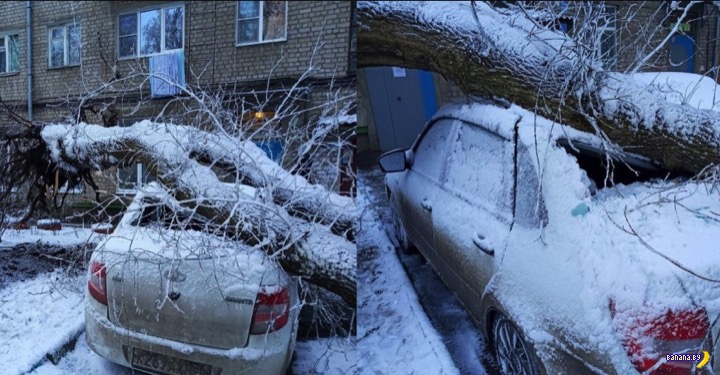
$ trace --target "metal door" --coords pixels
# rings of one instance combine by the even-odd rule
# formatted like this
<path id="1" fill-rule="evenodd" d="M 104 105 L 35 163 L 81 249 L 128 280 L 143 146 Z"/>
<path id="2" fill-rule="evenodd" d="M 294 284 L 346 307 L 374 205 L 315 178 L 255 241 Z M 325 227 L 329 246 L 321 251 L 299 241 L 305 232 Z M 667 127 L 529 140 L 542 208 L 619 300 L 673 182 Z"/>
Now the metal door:
<path id="1" fill-rule="evenodd" d="M 377 132 L 381 150 L 385 151 L 397 148 L 409 148 L 422 130 L 425 124 L 437 109 L 432 73 L 419 70 L 384 67 L 377 68 L 366 68 L 365 72 L 374 122 Z"/>
<path id="2" fill-rule="evenodd" d="M 671 70 L 679 72 L 688 72 L 690 73 L 694 72 L 694 66 L 695 44 L 693 38 L 687 35 L 677 34 L 671 37 L 669 45 L 670 51 L 669 50 L 670 58 Z"/>

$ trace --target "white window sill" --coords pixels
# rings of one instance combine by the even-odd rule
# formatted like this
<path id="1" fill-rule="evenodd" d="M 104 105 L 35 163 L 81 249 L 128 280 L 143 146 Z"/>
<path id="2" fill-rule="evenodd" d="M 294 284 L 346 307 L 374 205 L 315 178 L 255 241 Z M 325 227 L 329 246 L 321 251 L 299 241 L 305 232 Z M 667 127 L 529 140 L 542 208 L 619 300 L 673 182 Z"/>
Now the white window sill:
<path id="1" fill-rule="evenodd" d="M 117 190 L 116 188 L 116 194 L 125 195 L 133 195 L 137 194 L 138 190 L 136 189 L 122 189 L 118 188 Z"/>
<path id="2" fill-rule="evenodd" d="M 170 50 L 164 51 L 157 53 L 144 55 L 136 56 L 132 56 L 118 57 L 116 61 L 140 60 L 139 59 L 147 58 L 160 55 L 174 53 L 181 51 L 184 51 L 184 49 L 173 49 L 175 50 Z"/>
<path id="3" fill-rule="evenodd" d="M 236 43 L 235 47 L 241 47 L 257 45 L 265 44 L 269 44 L 281 42 L 286 42 L 288 38 L 282 38 L 284 39 L 279 39 L 269 40 L 265 41 L 253 42 L 238 44 Z"/>

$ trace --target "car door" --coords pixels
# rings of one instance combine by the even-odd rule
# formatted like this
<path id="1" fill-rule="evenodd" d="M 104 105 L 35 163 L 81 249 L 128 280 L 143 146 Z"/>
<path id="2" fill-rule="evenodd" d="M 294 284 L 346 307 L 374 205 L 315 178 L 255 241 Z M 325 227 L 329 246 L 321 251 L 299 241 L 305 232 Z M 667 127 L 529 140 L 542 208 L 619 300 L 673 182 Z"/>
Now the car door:
<path id="1" fill-rule="evenodd" d="M 441 261 L 445 278 L 467 307 L 478 315 L 480 310 L 480 297 L 493 274 L 505 248 L 511 226 L 514 178 L 513 142 L 472 124 L 458 121 L 457 132 L 450 143 L 445 172 L 434 210 L 433 221 L 438 257 Z"/>
<path id="2" fill-rule="evenodd" d="M 447 119 L 439 119 L 430 125 L 414 145 L 409 169 L 400 175 L 397 180 L 388 182 L 398 185 L 393 189 L 399 193 L 397 197 L 401 219 L 410 238 L 424 255 L 432 262 L 434 261 L 434 242 L 432 226 L 432 212 L 435 206 L 435 197 L 440 186 L 440 181 L 444 164 L 447 145 L 448 140 L 453 129 L 453 120 Z"/>

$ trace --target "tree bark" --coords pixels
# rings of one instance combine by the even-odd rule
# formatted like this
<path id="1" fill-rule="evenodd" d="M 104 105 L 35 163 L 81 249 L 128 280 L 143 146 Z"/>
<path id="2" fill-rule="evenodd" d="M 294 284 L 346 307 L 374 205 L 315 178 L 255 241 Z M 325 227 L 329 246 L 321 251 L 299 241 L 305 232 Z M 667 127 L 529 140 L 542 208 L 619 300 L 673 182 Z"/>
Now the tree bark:
<path id="1" fill-rule="evenodd" d="M 650 87 L 640 85 L 627 75 L 602 71 L 596 61 L 583 56 L 580 46 L 563 34 L 546 30 L 517 11 L 509 8 L 495 8 L 487 3 L 460 3 L 359 1 L 357 7 L 359 23 L 358 41 L 358 63 L 359 67 L 394 66 L 433 71 L 456 83 L 464 93 L 503 99 L 557 122 L 591 133 L 604 133 L 609 141 L 627 151 L 644 156 L 659 162 L 672 171 L 697 173 L 710 164 L 720 164 L 720 113 L 669 103 L 657 95 Z"/>

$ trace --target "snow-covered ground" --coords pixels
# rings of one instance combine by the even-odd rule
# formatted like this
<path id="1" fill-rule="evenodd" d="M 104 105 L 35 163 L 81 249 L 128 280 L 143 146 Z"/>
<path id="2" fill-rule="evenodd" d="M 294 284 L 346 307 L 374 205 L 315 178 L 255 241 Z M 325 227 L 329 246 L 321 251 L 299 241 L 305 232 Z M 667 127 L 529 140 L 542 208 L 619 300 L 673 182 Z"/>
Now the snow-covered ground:
<path id="1" fill-rule="evenodd" d="M 81 244 L 97 238 L 102 235 L 96 234 L 89 228 L 62 226 L 64 227 L 58 231 L 42 230 L 35 227 L 25 230 L 7 229 L 2 236 L 2 242 L 0 242 L 0 249 L 11 247 L 23 243 L 34 243 L 40 241 L 46 244 L 62 246 L 69 246 Z"/>
<path id="2" fill-rule="evenodd" d="M 352 341 L 344 338 L 328 338 L 308 341 L 299 341 L 296 346 L 292 368 L 292 374 L 317 374 L 338 375 L 353 374 L 356 366 L 355 346 Z M 63 358 L 56 366 L 48 361 L 29 374 L 36 375 L 58 375 L 81 374 L 106 375 L 126 375 L 133 374 L 132 370 L 115 364 L 104 359 L 95 354 L 88 346 L 85 340 L 84 332 L 78 339 L 74 350 Z"/>
<path id="3" fill-rule="evenodd" d="M 68 276 L 65 272 L 68 267 L 61 259 L 55 259 L 61 266 L 50 272 L 44 271 L 50 263 L 46 262 L 38 267 L 18 267 L 13 276 L 3 267 L 4 274 L 0 276 L 0 326 L 0 361 L 3 365 L 0 373 L 9 375 L 20 374 L 64 375 L 77 374 L 116 375 L 133 374 L 132 370 L 116 365 L 98 356 L 87 346 L 84 333 L 84 294 L 86 279 L 84 271 Z M 297 341 L 291 373 L 300 374 L 317 374 L 340 375 L 356 373 L 357 362 L 355 338 L 332 337 L 323 339 Z M 104 235 L 93 234 L 89 229 L 68 227 L 56 232 L 37 230 L 9 230 L 4 233 L 0 254 L 7 258 L 23 255 L 22 263 L 58 258 L 52 254 L 37 255 L 32 246 L 26 251 L 11 250 L 13 246 L 20 244 L 37 244 L 56 245 L 54 249 L 75 246 Z M 54 365 L 46 357 L 48 353 L 56 354 L 68 341 L 77 338 L 75 346 Z M 7 265 L 14 269 L 14 264 L 10 260 Z M 26 269 L 32 270 L 19 276 Z"/>
<path id="4" fill-rule="evenodd" d="M 357 204 L 362 210 L 358 234 L 358 365 L 361 374 L 484 374 L 482 367 L 472 365 L 478 358 L 472 355 L 463 358 L 463 354 L 449 352 L 448 348 L 472 352 L 476 337 L 471 333 L 462 338 L 446 331 L 439 333 L 424 308 L 396 253 L 395 248 L 386 232 L 386 224 L 383 219 L 385 206 L 378 199 L 383 193 L 373 182 L 378 180 L 380 171 L 369 172 L 363 171 L 359 174 L 359 192 Z M 433 301 L 425 300 L 431 304 L 442 304 L 432 312 L 439 315 L 455 315 L 449 325 L 453 326 L 452 330 L 465 328 L 469 322 L 467 316 L 455 303 L 444 304 L 455 299 L 445 291 L 433 296 L 433 292 L 443 288 L 435 275 L 429 268 L 425 268 L 416 285 L 421 285 Z M 464 360 L 470 362 L 468 367 Z"/>
<path id="5" fill-rule="evenodd" d="M 358 255 L 359 352 L 361 360 L 358 364 L 362 373 L 430 373 L 493 374 L 495 369 L 481 333 L 457 300 L 442 282 L 433 269 L 420 254 L 402 254 L 395 251 L 390 208 L 383 187 L 384 175 L 377 167 L 361 170 L 358 174 L 359 192 L 358 207 L 365 207 L 359 234 Z M 388 329 L 392 332 L 413 332 L 395 343 L 408 359 L 406 363 L 420 362 L 420 367 L 400 365 L 391 358 L 367 359 L 368 352 L 373 353 L 378 341 L 387 342 Z M 435 353 L 427 354 L 426 343 L 431 343 Z M 398 293 L 406 294 L 408 298 L 398 299 Z M 421 332 L 427 333 L 427 338 L 419 337 Z M 362 335 L 369 335 L 370 339 L 365 339 Z M 382 315 L 373 311 L 383 311 Z"/>
<path id="6" fill-rule="evenodd" d="M 29 371 L 45 357 L 46 353 L 51 352 L 60 347 L 84 328 L 83 301 L 82 286 L 85 275 L 67 276 L 59 270 L 50 273 L 42 274 L 32 279 L 15 282 L 0 291 L 0 361 L 3 365 L 2 374 L 20 374 Z"/>

